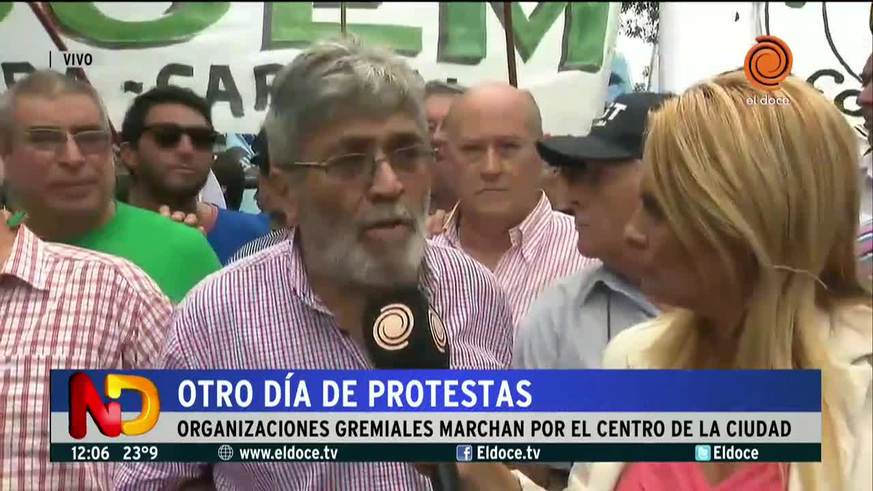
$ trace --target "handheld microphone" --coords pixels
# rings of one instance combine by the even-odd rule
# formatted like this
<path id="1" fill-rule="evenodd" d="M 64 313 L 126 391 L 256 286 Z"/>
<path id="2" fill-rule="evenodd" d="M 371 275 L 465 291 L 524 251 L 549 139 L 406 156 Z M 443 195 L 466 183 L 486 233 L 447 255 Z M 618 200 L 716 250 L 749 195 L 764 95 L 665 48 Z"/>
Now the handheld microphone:
<path id="1" fill-rule="evenodd" d="M 385 369 L 449 369 L 449 349 L 447 332 L 437 313 L 430 307 L 426 298 L 418 289 L 410 288 L 371 296 L 365 306 L 363 323 L 368 352 L 376 368 Z"/>
<path id="2" fill-rule="evenodd" d="M 450 352 L 446 328 L 436 312 L 430 306 L 424 295 L 417 288 L 408 288 L 383 294 L 370 296 L 365 306 L 363 327 L 367 350 L 376 368 L 385 369 L 449 369 Z M 436 491 L 460 491 L 460 481 L 455 463 L 439 463 L 435 477 L 431 477 L 431 484 Z"/>

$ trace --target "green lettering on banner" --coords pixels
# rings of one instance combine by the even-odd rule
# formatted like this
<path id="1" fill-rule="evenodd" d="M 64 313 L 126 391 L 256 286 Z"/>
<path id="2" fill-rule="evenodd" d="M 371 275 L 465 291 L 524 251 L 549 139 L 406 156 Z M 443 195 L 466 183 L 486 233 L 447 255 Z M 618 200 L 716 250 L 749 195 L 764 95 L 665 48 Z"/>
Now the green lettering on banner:
<path id="1" fill-rule="evenodd" d="M 516 49 L 524 62 L 528 61 L 563 10 L 565 15 L 561 57 L 558 70 L 577 70 L 596 73 L 602 68 L 610 7 L 605 3 L 541 2 L 528 17 L 517 3 L 512 3 L 513 27 Z M 447 2 L 440 3 L 438 61 L 463 64 L 478 64 L 486 55 L 486 25 L 484 5 L 464 2 Z M 490 6 L 503 24 L 503 2 L 493 2 Z"/>
<path id="2" fill-rule="evenodd" d="M 0 2 L 0 22 L 2 22 L 12 9 L 12 2 Z"/>
<path id="3" fill-rule="evenodd" d="M 475 65 L 485 58 L 487 42 L 485 23 L 485 3 L 457 2 L 439 2 L 439 28 L 437 54 L 437 61 L 470 65 Z"/>
<path id="4" fill-rule="evenodd" d="M 229 10 L 230 2 L 188 2 L 175 4 L 175 8 L 158 19 L 146 21 L 124 21 L 106 16 L 93 3 L 61 2 L 51 2 L 51 8 L 63 29 L 84 43 L 116 49 L 141 48 L 153 46 L 161 46 L 183 42 L 188 40 L 216 22 Z"/>
<path id="5" fill-rule="evenodd" d="M 332 37 L 337 37 L 340 33 L 340 24 L 331 22 L 316 22 L 312 20 L 313 7 L 311 2 L 292 3 L 278 2 L 264 2 L 265 20 L 264 37 L 262 41 L 262 50 L 289 48 L 301 48 L 320 40 Z M 422 28 L 416 27 L 381 24 L 350 24 L 347 27 L 348 32 L 355 35 L 365 42 L 386 46 L 403 55 L 416 56 L 422 50 Z"/>
<path id="6" fill-rule="evenodd" d="M 593 73 L 599 72 L 603 64 L 610 10 L 609 4 L 592 2 L 570 2 L 566 13 L 563 39 L 561 60 L 558 69 L 559 71 L 576 70 Z"/>
<path id="7" fill-rule="evenodd" d="M 567 2 L 539 2 L 529 17 L 523 11 L 518 2 L 511 2 L 513 31 L 516 49 L 524 62 L 528 61 L 545 35 L 562 11 L 566 8 Z M 501 23 L 505 29 L 503 2 L 490 2 L 491 6 Z"/>

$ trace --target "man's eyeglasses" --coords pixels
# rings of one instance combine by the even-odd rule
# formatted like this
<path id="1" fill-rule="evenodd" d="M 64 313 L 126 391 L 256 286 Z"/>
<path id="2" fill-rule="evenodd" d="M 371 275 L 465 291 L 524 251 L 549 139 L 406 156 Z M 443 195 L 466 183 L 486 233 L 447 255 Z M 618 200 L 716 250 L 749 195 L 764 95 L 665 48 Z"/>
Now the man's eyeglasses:
<path id="1" fill-rule="evenodd" d="M 291 165 L 320 168 L 324 170 L 328 176 L 337 180 L 349 182 L 356 182 L 362 184 L 370 183 L 374 176 L 376 169 L 381 162 L 387 161 L 396 173 L 410 175 L 419 172 L 426 163 L 433 161 L 435 152 L 428 146 L 418 144 L 396 149 L 388 153 L 383 158 L 376 158 L 373 154 L 351 153 L 332 157 L 320 162 L 292 162 Z"/>
<path id="2" fill-rule="evenodd" d="M 58 127 L 33 127 L 23 130 L 28 144 L 37 150 L 46 152 L 59 153 L 63 150 L 67 143 L 68 135 L 72 137 L 80 151 L 84 155 L 93 155 L 107 152 L 111 144 L 111 136 L 109 131 L 105 129 L 86 129 L 71 132 Z"/>
<path id="3" fill-rule="evenodd" d="M 144 133 L 149 132 L 157 145 L 165 149 L 171 149 L 177 146 L 181 140 L 182 135 L 188 135 L 192 145 L 195 149 L 203 151 L 207 150 L 211 151 L 218 139 L 218 134 L 212 128 L 204 127 L 185 127 L 171 123 L 162 123 L 160 124 L 149 125 L 144 128 Z"/>

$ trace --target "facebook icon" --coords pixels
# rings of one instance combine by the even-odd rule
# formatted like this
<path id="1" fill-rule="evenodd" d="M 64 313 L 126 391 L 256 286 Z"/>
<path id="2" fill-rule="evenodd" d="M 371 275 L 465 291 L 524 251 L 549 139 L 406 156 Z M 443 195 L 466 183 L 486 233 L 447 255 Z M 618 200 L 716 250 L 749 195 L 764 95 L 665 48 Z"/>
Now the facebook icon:
<path id="1" fill-rule="evenodd" d="M 456 460 L 459 462 L 468 462 L 472 461 L 473 456 L 472 445 L 457 445 L 456 450 Z"/>

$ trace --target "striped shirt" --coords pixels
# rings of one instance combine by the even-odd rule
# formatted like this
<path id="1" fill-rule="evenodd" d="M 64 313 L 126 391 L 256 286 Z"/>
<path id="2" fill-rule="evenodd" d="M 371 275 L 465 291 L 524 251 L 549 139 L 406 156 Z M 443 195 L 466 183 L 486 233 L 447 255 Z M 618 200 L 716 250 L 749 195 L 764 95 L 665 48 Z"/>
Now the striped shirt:
<path id="1" fill-rule="evenodd" d="M 508 231 L 511 245 L 501 258 L 494 270 L 498 282 L 507 294 L 513 313 L 513 325 L 517 327 L 533 300 L 549 285 L 590 265 L 599 264 L 597 260 L 582 256 L 577 249 L 577 233 L 573 217 L 553 210 L 544 192 L 539 202 L 522 222 Z M 444 233 L 434 238 L 434 243 L 462 250 L 459 234 L 457 213 L 447 223 Z"/>
<path id="2" fill-rule="evenodd" d="M 859 263 L 859 272 L 862 282 L 868 286 L 873 285 L 873 219 L 870 219 L 861 224 L 857 241 L 857 251 Z"/>
<path id="3" fill-rule="evenodd" d="M 228 264 L 249 256 L 268 248 L 281 243 L 289 238 L 290 229 L 286 228 L 281 228 L 272 231 L 265 235 L 250 241 L 243 245 L 229 260 Z"/>
<path id="4" fill-rule="evenodd" d="M 172 306 L 154 282 L 142 271 L 127 260 L 70 246 L 43 242 L 23 226 L 18 229 L 9 258 L 0 267 L 0 436 L 0 490 L 64 490 L 109 489 L 112 468 L 107 464 L 70 464 L 49 462 L 49 369 L 133 369 L 151 367 L 162 343 L 164 330 L 171 316 Z"/>
<path id="5" fill-rule="evenodd" d="M 292 230 L 289 240 L 228 266 L 199 285 L 179 307 L 169 332 L 162 367 L 182 369 L 373 369 L 364 349 L 342 330 L 329 310 L 312 290 Z M 451 348 L 451 367 L 457 369 L 508 369 L 512 347 L 511 313 L 505 296 L 488 270 L 463 254 L 428 243 L 424 259 L 426 274 L 422 285 L 446 327 Z M 378 491 L 430 490 L 430 483 L 408 463 L 300 463 L 250 463 L 216 464 L 213 469 L 214 484 L 218 490 Z M 173 489 L 183 480 L 200 475 L 205 466 L 185 463 L 132 463 L 121 466 L 115 485 L 119 490 L 152 490 Z"/>

